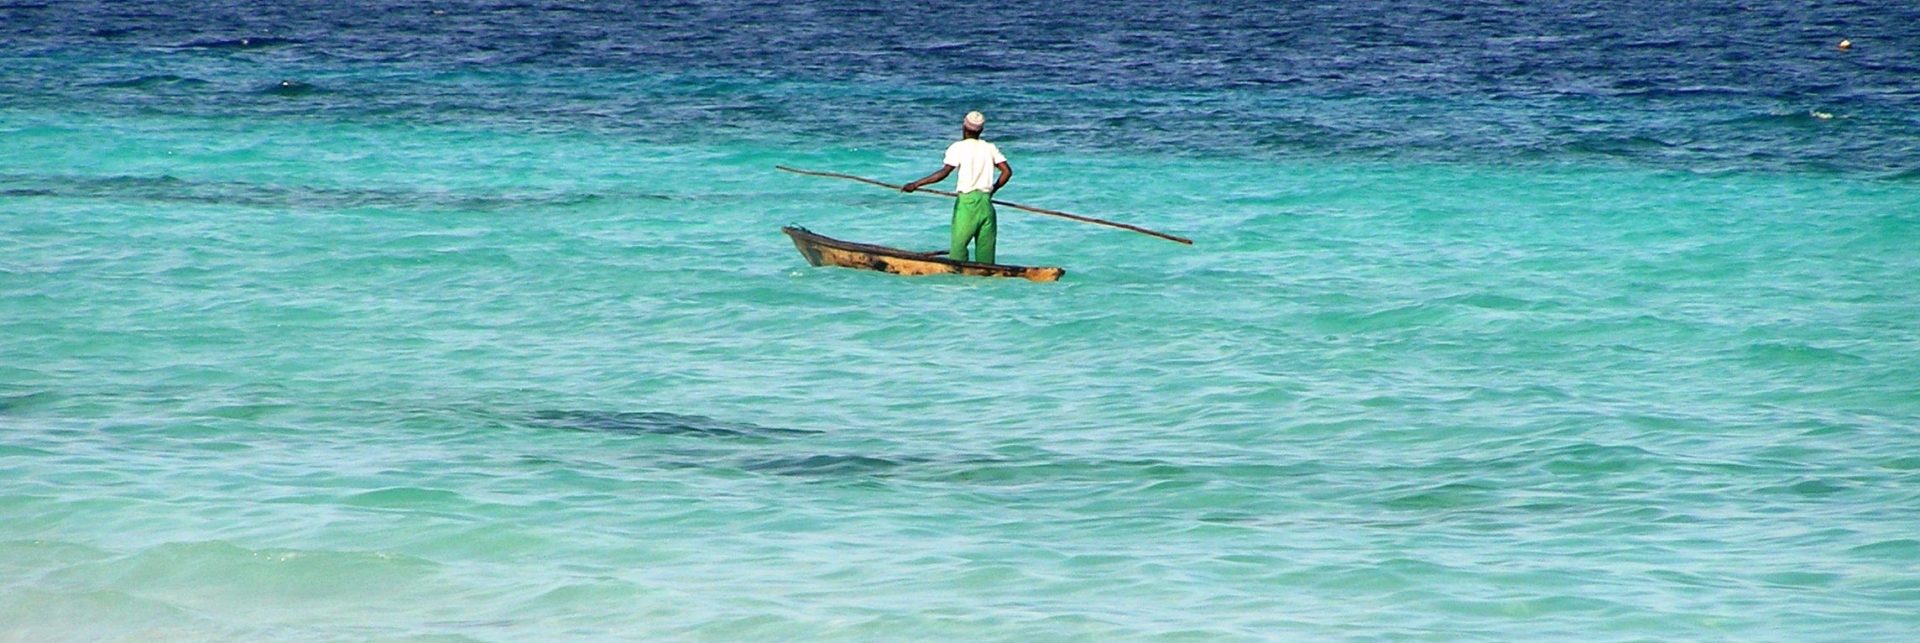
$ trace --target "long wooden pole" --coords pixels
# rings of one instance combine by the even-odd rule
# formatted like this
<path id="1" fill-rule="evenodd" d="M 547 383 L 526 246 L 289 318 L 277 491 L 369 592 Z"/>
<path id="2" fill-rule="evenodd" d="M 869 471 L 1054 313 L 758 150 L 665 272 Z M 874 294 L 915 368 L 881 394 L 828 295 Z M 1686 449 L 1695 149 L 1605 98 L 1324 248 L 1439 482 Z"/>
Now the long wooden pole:
<path id="1" fill-rule="evenodd" d="M 1014 203 L 995 199 L 992 203 L 1036 213 L 1129 230 L 1189 245 L 1194 243 L 1190 239 L 1128 224 Z M 903 186 L 858 176 L 831 172 L 803 170 L 777 164 L 776 169 L 803 175 L 845 179 L 898 190 Z M 945 196 L 956 196 L 956 193 L 930 188 L 921 188 L 916 191 Z"/>

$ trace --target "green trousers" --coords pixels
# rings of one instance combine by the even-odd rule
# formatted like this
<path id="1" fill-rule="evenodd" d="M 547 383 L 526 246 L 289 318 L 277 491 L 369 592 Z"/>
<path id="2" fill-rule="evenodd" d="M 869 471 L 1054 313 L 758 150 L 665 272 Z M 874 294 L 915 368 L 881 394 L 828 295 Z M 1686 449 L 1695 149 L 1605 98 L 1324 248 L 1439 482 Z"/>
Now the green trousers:
<path id="1" fill-rule="evenodd" d="M 986 263 L 994 263 L 997 232 L 996 212 L 991 201 L 991 193 L 985 189 L 960 194 L 955 200 L 951 231 L 951 241 L 949 257 L 953 260 Z M 973 242 L 975 248 L 971 257 L 967 254 L 969 242 Z"/>

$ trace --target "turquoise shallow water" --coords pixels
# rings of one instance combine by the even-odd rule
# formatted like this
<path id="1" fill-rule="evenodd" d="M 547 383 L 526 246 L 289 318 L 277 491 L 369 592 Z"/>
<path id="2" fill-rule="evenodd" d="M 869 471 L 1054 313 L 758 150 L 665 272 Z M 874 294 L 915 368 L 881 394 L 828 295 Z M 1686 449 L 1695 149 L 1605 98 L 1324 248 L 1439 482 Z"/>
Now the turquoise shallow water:
<path id="1" fill-rule="evenodd" d="M 981 31 L 1039 44 L 987 48 L 838 8 L 711 3 L 628 10 L 451 2 L 441 14 L 206 3 L 195 11 L 135 2 L 69 11 L 63 3 L 0 5 L 0 339 L 0 640 L 1536 640 L 1907 640 L 1920 628 L 1920 189 L 1914 182 L 1913 47 L 1896 10 L 1772 7 L 1666 16 L 1656 7 L 1422 11 L 1405 34 L 1361 10 L 1080 7 L 1065 17 L 1011 2 Z M 776 163 L 905 181 L 931 170 L 958 114 L 980 106 L 1020 174 L 1003 197 L 1192 236 L 1194 247 L 1003 209 L 1002 259 L 1067 268 L 1059 284 L 900 276 L 807 267 L 778 228 L 795 223 L 838 237 L 928 250 L 945 245 L 946 201 L 773 171 Z M 1830 33 L 1848 30 L 1862 43 L 1850 59 L 1832 53 Z M 1672 26 L 1726 40 L 1679 48 Z M 930 75 L 956 54 L 975 54 L 976 66 Z"/>
<path id="2" fill-rule="evenodd" d="M 940 240 L 943 202 L 770 171 L 774 161 L 908 177 L 923 164 L 911 151 L 648 144 L 558 133 L 280 121 L 90 117 L 11 112 L 6 120 L 8 182 L 0 450 L 0 618 L 12 638 L 802 637 L 1693 637 L 1894 639 L 1913 630 L 1920 583 L 1917 324 L 1916 193 L 1904 183 L 1768 174 L 1699 174 L 1618 166 L 1235 162 L 1065 153 L 1023 156 L 1022 196 L 1195 236 L 1196 247 L 1005 212 L 1006 256 L 1070 268 L 1060 284 L 892 276 L 806 267 L 776 227 L 796 221 L 839 236 L 930 247 Z"/>

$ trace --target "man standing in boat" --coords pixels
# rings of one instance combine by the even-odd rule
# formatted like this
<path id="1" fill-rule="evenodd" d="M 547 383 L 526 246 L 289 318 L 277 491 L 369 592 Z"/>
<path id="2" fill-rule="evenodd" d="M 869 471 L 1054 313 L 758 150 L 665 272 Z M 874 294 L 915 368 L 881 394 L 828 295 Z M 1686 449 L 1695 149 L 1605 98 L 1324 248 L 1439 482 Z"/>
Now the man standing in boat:
<path id="1" fill-rule="evenodd" d="M 923 186 L 942 181 L 958 169 L 957 196 L 954 207 L 951 228 L 950 258 L 957 261 L 994 263 L 997 232 L 997 217 L 992 201 L 993 195 L 1011 179 L 1012 171 L 1006 159 L 995 145 L 979 138 L 985 126 L 985 116 L 976 110 L 963 118 L 962 139 L 947 147 L 942 167 L 929 175 L 901 186 L 902 192 L 912 192 Z M 969 257 L 968 248 L 970 241 L 974 246 L 973 254 Z"/>

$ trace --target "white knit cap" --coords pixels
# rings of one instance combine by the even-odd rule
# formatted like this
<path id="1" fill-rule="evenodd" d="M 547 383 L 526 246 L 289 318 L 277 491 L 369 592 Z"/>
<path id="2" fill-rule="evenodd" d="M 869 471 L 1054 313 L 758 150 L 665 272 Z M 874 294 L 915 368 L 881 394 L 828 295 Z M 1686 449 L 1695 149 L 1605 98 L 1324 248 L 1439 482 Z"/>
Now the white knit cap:
<path id="1" fill-rule="evenodd" d="M 963 127 L 970 130 L 980 130 L 984 128 L 986 118 L 980 111 L 972 111 L 965 115 L 963 122 Z"/>

